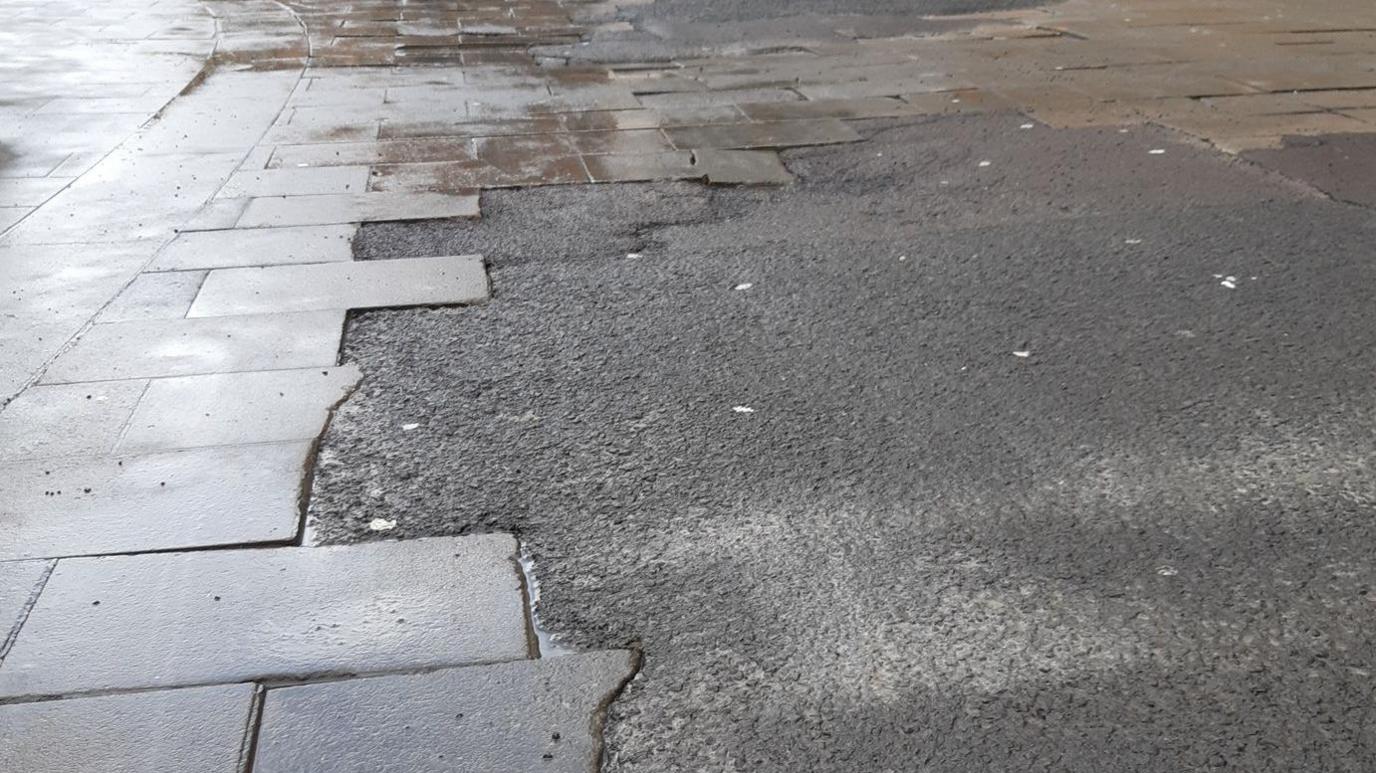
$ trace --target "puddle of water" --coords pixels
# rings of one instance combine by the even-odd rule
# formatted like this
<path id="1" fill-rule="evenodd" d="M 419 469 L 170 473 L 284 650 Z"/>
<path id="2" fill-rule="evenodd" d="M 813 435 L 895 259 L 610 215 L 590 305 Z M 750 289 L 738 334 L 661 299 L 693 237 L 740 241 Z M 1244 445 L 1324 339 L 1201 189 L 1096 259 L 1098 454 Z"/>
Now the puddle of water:
<path id="1" fill-rule="evenodd" d="M 529 598 L 528 613 L 529 617 L 528 622 L 536 636 L 539 657 L 544 658 L 576 654 L 576 651 L 561 644 L 552 633 L 542 625 L 539 615 L 540 586 L 535 574 L 535 562 L 526 544 L 520 542 L 518 560 L 523 574 Z"/>

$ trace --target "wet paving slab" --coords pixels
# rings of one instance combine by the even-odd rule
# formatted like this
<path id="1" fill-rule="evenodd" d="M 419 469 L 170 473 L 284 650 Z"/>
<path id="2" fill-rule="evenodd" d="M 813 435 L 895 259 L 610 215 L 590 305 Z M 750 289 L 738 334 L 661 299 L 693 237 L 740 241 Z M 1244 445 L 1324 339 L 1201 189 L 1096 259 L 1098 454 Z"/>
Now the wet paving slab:
<path id="1" fill-rule="evenodd" d="M 237 773 L 243 769 L 248 731 L 256 708 L 256 688 L 250 684 L 236 684 L 0 706 L 0 721 L 11 741 L 0 745 L 0 768 L 31 773 L 58 773 L 62 771 L 105 771 L 109 773 L 136 773 L 153 770 L 171 773 Z"/>
<path id="2" fill-rule="evenodd" d="M 492 535 L 339 547 L 258 549 L 63 559 L 56 566 L 0 669 L 0 696 L 10 698 L 61 695 L 94 691 L 194 685 L 259 679 L 358 674 L 523 659 L 528 653 L 519 576 L 514 561 L 516 542 L 508 536 Z"/>

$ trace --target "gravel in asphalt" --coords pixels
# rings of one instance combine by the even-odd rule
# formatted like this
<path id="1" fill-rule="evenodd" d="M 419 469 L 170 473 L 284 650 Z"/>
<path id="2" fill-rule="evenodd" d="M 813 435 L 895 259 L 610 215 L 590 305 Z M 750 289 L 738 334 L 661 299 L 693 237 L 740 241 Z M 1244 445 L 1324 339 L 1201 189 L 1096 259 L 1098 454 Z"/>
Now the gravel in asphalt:
<path id="1" fill-rule="evenodd" d="M 482 221 L 369 225 L 354 245 L 366 257 L 485 253 L 494 295 L 483 307 L 359 313 L 346 334 L 345 356 L 367 374 L 324 437 L 310 512 L 319 535 L 340 542 L 377 538 L 371 519 L 397 520 L 388 538 L 507 530 L 522 536 L 537 558 L 542 620 L 577 648 L 642 647 L 644 668 L 609 711 L 607 771 L 965 771 L 1368 770 L 1376 765 L 1375 652 L 1373 421 L 1375 218 L 1154 129 L 1022 130 L 1019 116 L 990 115 L 867 128 L 868 142 L 786 153 L 798 184 L 773 190 L 656 183 L 487 192 Z"/>

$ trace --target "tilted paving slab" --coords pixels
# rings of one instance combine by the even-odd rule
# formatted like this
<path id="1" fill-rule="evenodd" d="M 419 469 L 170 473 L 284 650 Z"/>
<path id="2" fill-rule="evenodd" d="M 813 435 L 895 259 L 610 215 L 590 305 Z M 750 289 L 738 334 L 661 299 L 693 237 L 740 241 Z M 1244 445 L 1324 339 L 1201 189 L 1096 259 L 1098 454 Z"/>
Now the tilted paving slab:
<path id="1" fill-rule="evenodd" d="M 377 677 L 268 690 L 255 759 L 256 773 L 315 773 L 370 772 L 421 773 L 447 771 L 554 771 L 558 773 L 591 773 L 599 768 L 601 712 L 635 671 L 635 656 L 628 651 L 603 651 L 552 658 L 450 669 L 421 674 Z"/>
<path id="2" fill-rule="evenodd" d="M 0 463 L 0 524 L 0 561 L 27 558 L 77 556 L 282 541 L 295 537 L 300 523 L 300 495 L 313 446 L 308 440 L 288 443 L 228 446 L 155 454 Z"/>
<path id="3" fill-rule="evenodd" d="M 158 319 L 178 319 L 184 317 L 205 276 L 204 271 L 141 273 L 96 316 L 97 321 L 106 323 Z"/>
<path id="4" fill-rule="evenodd" d="M 749 124 L 673 127 L 664 130 L 675 146 L 681 149 L 718 148 L 727 149 L 776 148 L 853 142 L 860 139 L 859 134 L 844 122 L 834 118 L 754 123 Z"/>
<path id="5" fill-rule="evenodd" d="M 75 455 L 94 455 L 108 452 L 114 447 L 146 387 L 145 380 L 41 386 L 28 388 L 0 411 L 0 460 L 47 458 Z"/>
<path id="6" fill-rule="evenodd" d="M 141 321 L 92 326 L 48 368 L 40 382 L 61 383 L 217 373 L 333 366 L 336 362 L 344 320 L 343 310 L 320 311 L 189 319 Z"/>
<path id="7" fill-rule="evenodd" d="M 473 303 L 485 300 L 490 292 L 482 257 L 469 255 L 255 268 L 212 270 L 190 310 L 189 317 L 206 317 L 288 311 L 390 307 Z"/>
<path id="8" fill-rule="evenodd" d="M 711 184 L 786 184 L 794 180 L 775 151 L 745 150 L 726 150 L 706 149 L 692 152 L 696 166 Z"/>
<path id="9" fill-rule="evenodd" d="M 448 218 L 477 218 L 480 213 L 478 196 L 427 192 L 371 192 L 354 194 L 326 194 L 252 199 L 236 226 L 244 228 L 311 225 Z"/>
<path id="10" fill-rule="evenodd" d="M 338 367 L 203 375 L 152 380 L 139 403 L 117 448 L 121 454 L 201 447 L 314 439 L 322 432 L 330 410 L 347 397 L 362 375 L 353 365 Z"/>
<path id="11" fill-rule="evenodd" d="M 151 271 L 178 271 L 198 269 L 341 261 L 352 260 L 351 241 L 356 227 L 345 225 L 308 226 L 255 229 L 246 228 L 182 233 L 161 250 L 150 266 Z"/>
<path id="12" fill-rule="evenodd" d="M 374 673 L 522 659 L 528 655 L 522 593 L 515 561 L 516 543 L 509 535 L 496 534 L 329 547 L 244 549 L 60 559 L 0 670 L 0 697 L 61 695 L 89 691 L 181 686 L 252 680 Z"/>
<path id="13" fill-rule="evenodd" d="M 31 604 L 35 600 L 41 584 L 53 566 L 51 561 L 36 560 L 0 562 L 0 663 L 8 652 L 8 648 Z"/>
<path id="14" fill-rule="evenodd" d="M 266 169 L 235 172 L 218 192 L 217 197 L 222 198 L 303 195 L 360 192 L 366 190 L 368 177 L 368 166 L 335 166 L 328 167 Z"/>
<path id="15" fill-rule="evenodd" d="M 0 725 L 6 729 L 0 740 L 0 770 L 31 773 L 238 773 L 253 710 L 255 687 L 247 683 L 7 705 L 0 706 Z"/>

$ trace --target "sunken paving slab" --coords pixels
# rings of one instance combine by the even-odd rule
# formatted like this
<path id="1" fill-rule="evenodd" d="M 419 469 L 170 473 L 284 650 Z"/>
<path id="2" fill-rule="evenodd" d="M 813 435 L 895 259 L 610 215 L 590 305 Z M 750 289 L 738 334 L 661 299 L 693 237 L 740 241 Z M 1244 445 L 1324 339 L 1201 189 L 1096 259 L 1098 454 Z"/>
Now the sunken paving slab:
<path id="1" fill-rule="evenodd" d="M 52 561 L 12 561 L 0 563 L 0 662 L 4 658 L 12 638 L 16 635 L 30 605 L 36 597 L 41 585 L 54 565 Z"/>
<path id="2" fill-rule="evenodd" d="M 205 271 L 186 271 L 182 272 L 140 274 L 111 301 L 96 318 L 98 322 L 107 323 L 157 319 L 178 319 L 184 317 L 205 276 Z"/>
<path id="3" fill-rule="evenodd" d="M 424 192 L 370 192 L 351 194 L 323 194 L 252 199 L 236 225 L 242 228 L 314 225 L 383 221 L 397 221 L 448 218 L 477 218 L 480 214 L 479 199 L 477 195 Z"/>
<path id="4" fill-rule="evenodd" d="M 339 263 L 214 270 L 207 279 L 188 313 L 191 318 L 289 311 L 465 304 L 486 300 L 489 293 L 488 279 L 481 256 L 469 255 Z"/>
<path id="5" fill-rule="evenodd" d="M 87 384 L 40 386 L 27 389 L 0 411 L 0 460 L 58 457 L 72 455 L 105 453 L 113 448 L 146 387 L 144 380 Z"/>
<path id="6" fill-rule="evenodd" d="M 49 367 L 41 383 L 62 383 L 189 375 L 243 371 L 333 366 L 336 362 L 344 320 L 344 311 L 333 310 L 199 319 L 154 320 L 93 326 Z"/>
<path id="7" fill-rule="evenodd" d="M 356 227 L 347 224 L 337 225 L 205 231 L 182 233 L 160 251 L 149 268 L 153 271 L 178 271 L 196 269 L 342 261 L 352 260 L 351 242 Z"/>
<path id="8" fill-rule="evenodd" d="M 0 520 L 6 527 L 0 535 L 0 562 L 23 558 L 76 556 L 291 540 L 299 529 L 301 488 L 313 445 L 308 441 L 286 443 L 217 447 L 156 454 L 0 464 Z"/>
<path id="9" fill-rule="evenodd" d="M 147 773 L 238 773 L 246 747 L 246 738 L 254 709 L 255 687 L 249 684 L 233 684 L 0 706 L 0 725 L 7 729 L 0 741 L 0 770 L 29 773 Z"/>
<path id="10" fill-rule="evenodd" d="M 390 676 L 272 689 L 267 693 L 254 766 L 256 773 L 334 773 L 343 771 L 417 773 L 448 771 L 535 771 L 561 773 L 588 773 L 598 770 L 602 711 L 636 670 L 635 654 L 625 651 L 604 651 L 544 659 L 451 669 L 422 674 Z"/>
<path id="11" fill-rule="evenodd" d="M 515 542 L 510 535 L 494 534 L 329 547 L 220 550 L 59 560 L 0 670 L 0 697 L 36 697 L 95 691 L 361 674 L 524 659 L 529 653 Z"/>
<path id="12" fill-rule="evenodd" d="M 330 411 L 350 394 L 362 375 L 355 366 L 217 374 L 151 380 L 117 449 L 122 453 L 147 452 L 199 447 L 315 439 L 322 432 Z"/>

